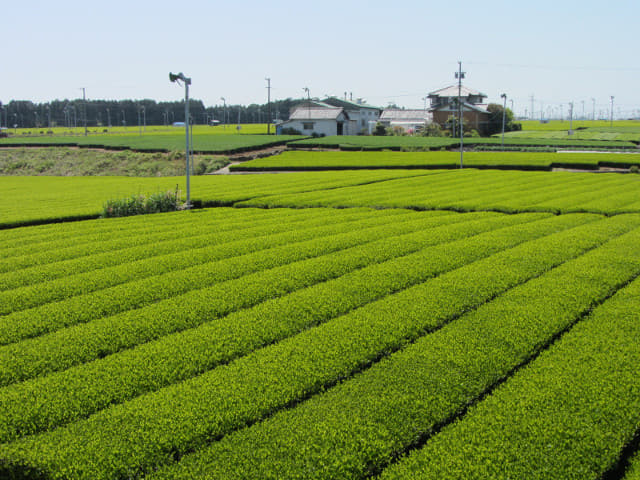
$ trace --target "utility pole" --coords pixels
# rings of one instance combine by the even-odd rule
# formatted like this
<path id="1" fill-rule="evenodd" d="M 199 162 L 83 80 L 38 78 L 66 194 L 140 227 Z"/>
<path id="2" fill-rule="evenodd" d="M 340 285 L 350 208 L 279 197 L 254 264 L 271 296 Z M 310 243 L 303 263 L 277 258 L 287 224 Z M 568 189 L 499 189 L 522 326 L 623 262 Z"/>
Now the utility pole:
<path id="1" fill-rule="evenodd" d="M 502 151 L 504 151 L 504 143 L 505 125 L 506 111 L 506 107 L 507 95 L 504 93 L 500 95 L 502 96 L 500 97 L 504 99 L 503 111 L 502 122 Z"/>
<path id="2" fill-rule="evenodd" d="M 226 100 L 224 97 L 220 97 L 223 102 L 223 122 L 224 128 L 226 131 Z"/>
<path id="3" fill-rule="evenodd" d="M 267 83 L 267 87 L 266 87 L 268 91 L 267 114 L 268 115 L 267 122 L 267 134 L 270 135 L 271 115 L 270 95 L 271 85 L 271 79 L 267 77 L 266 79 Z"/>
<path id="4" fill-rule="evenodd" d="M 84 134 L 86 137 L 88 133 L 87 128 L 87 121 L 86 100 L 86 96 L 85 87 L 82 87 L 83 93 L 83 114 L 84 130 Z"/>
<path id="5" fill-rule="evenodd" d="M 584 120 L 585 120 L 585 101 L 583 100 L 581 101 L 582 105 L 582 115 L 581 119 Z"/>
<path id="6" fill-rule="evenodd" d="M 534 113 L 534 95 L 531 95 L 530 98 L 531 103 L 530 118 L 533 119 L 535 118 Z"/>
<path id="7" fill-rule="evenodd" d="M 595 117 L 595 113 L 596 99 L 594 98 L 591 99 L 593 104 L 592 120 L 595 121 L 596 115 Z"/>
<path id="8" fill-rule="evenodd" d="M 573 117 L 573 110 L 574 104 L 575 103 L 571 102 L 569 104 L 570 109 L 569 116 L 570 118 L 569 135 L 573 135 L 572 123 Z"/>
<path id="9" fill-rule="evenodd" d="M 610 97 L 611 103 L 611 108 L 610 123 L 611 128 L 613 125 L 614 100 L 614 96 L 612 96 Z"/>
<path id="10" fill-rule="evenodd" d="M 461 61 L 458 61 L 459 68 L 455 75 L 458 80 L 458 116 L 459 120 L 460 140 L 460 168 L 463 169 L 463 151 L 464 143 L 463 136 L 464 138 L 463 119 L 463 112 L 461 100 L 461 92 L 462 80 L 464 77 L 466 72 L 462 72 Z"/>

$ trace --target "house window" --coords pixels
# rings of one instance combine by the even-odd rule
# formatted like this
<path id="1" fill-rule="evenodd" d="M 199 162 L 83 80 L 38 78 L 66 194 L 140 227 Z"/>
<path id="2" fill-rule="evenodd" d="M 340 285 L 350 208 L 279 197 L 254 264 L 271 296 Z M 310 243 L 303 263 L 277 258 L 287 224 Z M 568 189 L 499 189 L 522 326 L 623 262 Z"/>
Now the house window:
<path id="1" fill-rule="evenodd" d="M 302 123 L 304 131 L 305 130 L 313 130 L 314 126 L 314 122 L 304 122 Z"/>

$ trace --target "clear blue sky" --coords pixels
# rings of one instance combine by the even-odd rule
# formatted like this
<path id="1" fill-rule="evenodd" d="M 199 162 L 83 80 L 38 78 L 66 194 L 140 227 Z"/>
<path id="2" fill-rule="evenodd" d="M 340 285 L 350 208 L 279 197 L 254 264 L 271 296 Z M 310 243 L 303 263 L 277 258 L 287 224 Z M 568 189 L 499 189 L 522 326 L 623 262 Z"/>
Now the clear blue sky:
<path id="1" fill-rule="evenodd" d="M 209 106 L 222 103 L 219 97 L 226 97 L 228 104 L 266 103 L 266 76 L 272 77 L 272 98 L 303 97 L 303 87 L 309 87 L 312 96 L 343 95 L 345 91 L 382 107 L 391 102 L 407 107 L 422 108 L 425 94 L 454 82 L 458 59 L 467 73 L 466 84 L 487 94 L 490 101 L 500 101 L 500 93 L 506 93 L 518 115 L 531 108 L 530 95 L 534 95 L 536 112 L 568 111 L 567 103 L 574 101 L 576 114 L 591 113 L 596 98 L 596 112 L 608 111 L 610 96 L 615 95 L 615 114 L 640 111 L 640 68 L 638 61 L 640 2 L 630 0 L 600 1 L 590 0 L 484 1 L 432 2 L 421 0 L 333 0 L 301 2 L 275 0 L 173 1 L 47 1 L 5 1 L 0 8 L 1 63 L 0 100 L 5 103 L 12 99 L 41 101 L 82 97 L 81 87 L 86 87 L 88 98 L 178 100 L 184 91 L 168 81 L 168 71 L 182 71 L 193 78 L 191 94 Z"/>

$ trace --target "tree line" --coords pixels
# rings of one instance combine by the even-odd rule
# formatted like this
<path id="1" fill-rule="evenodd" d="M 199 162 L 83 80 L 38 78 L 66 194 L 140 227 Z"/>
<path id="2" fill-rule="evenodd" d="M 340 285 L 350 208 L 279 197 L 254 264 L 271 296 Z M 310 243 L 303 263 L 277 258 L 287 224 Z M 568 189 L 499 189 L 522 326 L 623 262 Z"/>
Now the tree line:
<path id="1" fill-rule="evenodd" d="M 0 127 L 23 128 L 82 127 L 85 121 L 88 127 L 130 126 L 145 125 L 170 125 L 176 122 L 185 122 L 185 101 L 159 102 L 150 99 L 136 100 L 99 100 L 65 99 L 41 103 L 19 100 L 13 100 L 6 104 L 0 104 Z M 197 124 L 226 123 L 231 124 L 244 123 L 267 123 L 270 111 L 272 122 L 276 120 L 288 120 L 290 109 L 302 100 L 289 98 L 284 100 L 273 101 L 270 105 L 264 104 L 239 105 L 225 104 L 207 107 L 201 100 L 190 99 L 189 104 L 191 122 Z"/>

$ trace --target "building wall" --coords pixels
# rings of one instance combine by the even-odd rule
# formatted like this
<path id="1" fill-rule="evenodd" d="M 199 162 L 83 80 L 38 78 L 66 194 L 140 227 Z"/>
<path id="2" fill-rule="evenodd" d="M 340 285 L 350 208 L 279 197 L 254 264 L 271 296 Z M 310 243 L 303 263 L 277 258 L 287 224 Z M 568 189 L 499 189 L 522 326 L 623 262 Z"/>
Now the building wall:
<path id="1" fill-rule="evenodd" d="M 357 135 L 364 131 L 366 133 L 368 130 L 368 121 L 378 121 L 380 115 L 377 110 L 363 108 L 358 110 L 348 110 L 347 113 L 350 119 L 350 131 L 349 135 Z"/>
<path id="2" fill-rule="evenodd" d="M 464 125 L 468 128 L 477 130 L 481 135 L 486 133 L 488 128 L 488 114 L 475 111 L 464 111 L 463 114 Z M 446 110 L 438 110 L 433 112 L 433 121 L 444 127 L 448 119 L 452 115 L 457 116 L 457 112 L 454 112 Z"/>
<path id="3" fill-rule="evenodd" d="M 309 120 L 290 120 L 281 124 L 279 129 L 286 128 L 292 128 L 299 131 L 304 135 L 310 135 L 314 134 L 328 136 L 333 135 L 337 135 L 338 129 L 338 122 L 335 120 L 315 120 L 311 119 Z M 348 127 L 349 122 L 344 120 L 343 135 L 347 135 L 351 134 Z M 313 129 L 305 129 L 306 124 L 313 124 Z"/>

